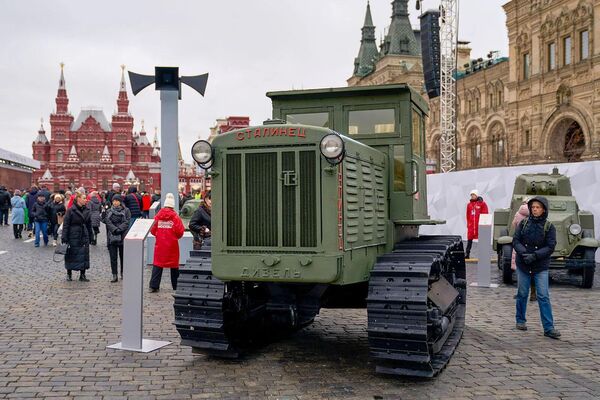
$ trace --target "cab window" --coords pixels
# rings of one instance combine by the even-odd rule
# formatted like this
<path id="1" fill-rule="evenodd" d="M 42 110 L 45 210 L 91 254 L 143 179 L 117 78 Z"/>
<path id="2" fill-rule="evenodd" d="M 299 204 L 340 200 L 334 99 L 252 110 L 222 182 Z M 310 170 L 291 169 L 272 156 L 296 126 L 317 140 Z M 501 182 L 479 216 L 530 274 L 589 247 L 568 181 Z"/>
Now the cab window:
<path id="1" fill-rule="evenodd" d="M 394 148 L 394 170 L 393 191 L 399 192 L 406 191 L 405 165 L 404 145 L 395 145 Z"/>
<path id="2" fill-rule="evenodd" d="M 362 134 L 377 134 L 394 133 L 395 129 L 395 113 L 394 109 L 380 109 L 378 110 L 370 110 L 350 111 L 348 116 L 349 118 L 349 134 L 355 135 Z"/>
<path id="3" fill-rule="evenodd" d="M 413 154 L 422 157 L 422 144 L 423 124 L 423 120 L 421 116 L 417 111 L 413 109 L 412 114 L 412 150 Z"/>
<path id="4" fill-rule="evenodd" d="M 318 112 L 314 113 L 309 113 L 287 114 L 286 117 L 286 122 L 293 124 L 298 124 L 316 126 L 320 127 L 329 128 L 330 127 L 329 120 L 329 113 L 325 112 Z"/>

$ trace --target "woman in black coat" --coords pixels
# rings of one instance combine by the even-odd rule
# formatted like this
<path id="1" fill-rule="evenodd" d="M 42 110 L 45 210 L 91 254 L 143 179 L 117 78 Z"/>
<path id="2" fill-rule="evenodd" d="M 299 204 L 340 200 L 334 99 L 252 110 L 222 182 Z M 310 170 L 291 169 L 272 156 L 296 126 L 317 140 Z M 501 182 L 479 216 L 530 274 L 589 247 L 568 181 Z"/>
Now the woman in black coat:
<path id="1" fill-rule="evenodd" d="M 121 279 L 123 278 L 123 263 L 124 239 L 129 227 L 129 223 L 131 216 L 129 209 L 122 205 L 122 197 L 117 194 L 112 196 L 112 207 L 106 211 L 103 222 L 106 224 L 107 236 L 107 245 L 109 252 L 111 266 L 112 278 L 111 282 L 118 282 L 117 256 L 119 256 L 121 265 L 120 271 Z"/>
<path id="2" fill-rule="evenodd" d="M 94 236 L 91 221 L 91 212 L 86 206 L 86 198 L 84 193 L 76 192 L 73 206 L 67 210 L 63 224 L 62 238 L 62 243 L 69 245 L 65 258 L 65 267 L 67 270 L 67 280 L 72 281 L 72 270 L 76 270 L 80 271 L 79 281 L 89 281 L 84 273 L 90 266 L 90 259 L 89 246 Z"/>
<path id="3" fill-rule="evenodd" d="M 202 246 L 211 247 L 211 192 L 209 191 L 204 196 L 202 205 L 195 211 L 189 223 L 189 229 L 194 237 L 194 248 L 199 250 Z"/>

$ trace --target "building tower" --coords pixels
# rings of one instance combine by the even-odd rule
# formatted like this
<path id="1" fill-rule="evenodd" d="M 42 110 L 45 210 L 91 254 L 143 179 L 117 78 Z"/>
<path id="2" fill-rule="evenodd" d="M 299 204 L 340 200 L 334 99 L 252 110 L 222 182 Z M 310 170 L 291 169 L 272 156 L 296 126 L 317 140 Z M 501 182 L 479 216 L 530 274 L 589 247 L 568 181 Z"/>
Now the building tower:
<path id="1" fill-rule="evenodd" d="M 124 73 L 125 65 L 121 65 L 122 72 L 117 101 L 117 112 L 112 117 L 112 136 L 110 146 L 112 159 L 117 166 L 120 164 L 130 164 L 132 160 L 133 132 L 134 119 L 129 112 L 128 107 L 129 103 Z M 127 172 L 123 170 L 116 175 L 123 175 Z M 120 169 L 125 168 L 122 165 Z"/>
<path id="2" fill-rule="evenodd" d="M 38 135 L 32 145 L 33 149 L 33 153 L 36 160 L 40 161 L 40 171 L 47 168 L 50 160 L 50 144 L 45 134 L 45 130 L 43 126 L 43 120 L 42 118 L 40 127 L 38 131 Z"/>
<path id="3" fill-rule="evenodd" d="M 362 29 L 362 37 L 358 57 L 355 58 L 353 75 L 347 80 L 348 86 L 360 86 L 399 83 L 409 84 L 418 92 L 423 93 L 423 71 L 420 45 L 410 23 L 408 8 L 408 0 L 393 0 L 392 5 L 392 11 L 391 22 L 386 34 L 380 45 L 379 52 L 375 41 L 375 28 L 372 22 L 370 6 L 368 2 L 365 19 Z"/>
<path id="4" fill-rule="evenodd" d="M 391 23 L 389 27 L 388 32 L 381 44 L 381 57 L 388 55 L 401 55 L 420 56 L 420 47 L 417 41 L 409 19 L 408 6 L 408 0 L 394 0 L 392 3 L 393 10 L 391 19 Z"/>
<path id="5" fill-rule="evenodd" d="M 365 76 L 374 71 L 376 61 L 379 56 L 375 36 L 375 26 L 373 25 L 370 6 L 368 1 L 364 23 L 361 32 L 362 30 L 361 44 L 358 55 L 355 59 L 354 76 Z"/>

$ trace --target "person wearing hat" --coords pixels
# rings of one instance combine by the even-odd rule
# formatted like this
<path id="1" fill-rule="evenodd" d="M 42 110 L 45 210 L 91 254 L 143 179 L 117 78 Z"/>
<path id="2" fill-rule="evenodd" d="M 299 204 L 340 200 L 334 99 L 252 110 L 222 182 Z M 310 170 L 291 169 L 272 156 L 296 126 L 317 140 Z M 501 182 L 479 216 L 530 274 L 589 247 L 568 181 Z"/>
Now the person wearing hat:
<path id="1" fill-rule="evenodd" d="M 472 246 L 473 240 L 478 239 L 478 229 L 479 219 L 481 214 L 488 214 L 488 209 L 487 205 L 483 200 L 476 189 L 470 190 L 470 200 L 467 206 L 466 210 L 467 232 L 467 245 L 464 258 L 469 259 Z"/>
<path id="2" fill-rule="evenodd" d="M 12 212 L 11 217 L 11 222 L 13 225 L 13 232 L 15 239 L 22 238 L 22 234 L 24 223 L 26 206 L 25 201 L 21 196 L 20 190 L 15 190 L 12 198 L 11 199 Z"/>
<path id="3" fill-rule="evenodd" d="M 129 209 L 123 206 L 122 196 L 119 194 L 113 194 L 111 207 L 106 212 L 103 221 L 106 225 L 107 237 L 107 245 L 109 252 L 111 266 L 112 278 L 111 282 L 118 282 L 118 262 L 117 257 L 119 257 L 121 266 L 120 270 L 121 280 L 123 277 L 123 251 L 124 239 L 129 227 L 129 223 L 131 216 Z"/>
<path id="4" fill-rule="evenodd" d="M 121 187 L 119 183 L 115 182 L 112 186 L 112 190 L 108 191 L 106 194 L 106 201 L 105 203 L 107 207 L 111 207 L 112 205 L 112 197 L 117 194 L 121 195 Z"/>
<path id="5" fill-rule="evenodd" d="M 159 290 L 163 269 L 166 268 L 170 269 L 172 289 L 176 291 L 179 272 L 179 249 L 178 240 L 183 236 L 184 230 L 184 226 L 182 220 L 174 209 L 175 205 L 174 197 L 172 193 L 167 193 L 163 206 L 156 215 L 150 232 L 155 236 L 155 244 L 152 274 L 150 282 L 150 292 L 156 292 Z"/>
<path id="6" fill-rule="evenodd" d="M 559 331 L 555 330 L 549 294 L 549 268 L 552 254 L 556 245 L 556 229 L 552 223 L 547 220 L 548 214 L 548 202 L 546 198 L 541 196 L 536 196 L 528 201 L 529 215 L 518 224 L 513 239 L 513 247 L 516 252 L 516 260 L 518 283 L 518 289 L 516 301 L 516 328 L 523 331 L 527 330 L 526 319 L 526 313 L 527 303 L 531 281 L 534 280 L 537 291 L 537 300 L 539 307 L 544 336 L 557 340 L 561 335 Z"/>

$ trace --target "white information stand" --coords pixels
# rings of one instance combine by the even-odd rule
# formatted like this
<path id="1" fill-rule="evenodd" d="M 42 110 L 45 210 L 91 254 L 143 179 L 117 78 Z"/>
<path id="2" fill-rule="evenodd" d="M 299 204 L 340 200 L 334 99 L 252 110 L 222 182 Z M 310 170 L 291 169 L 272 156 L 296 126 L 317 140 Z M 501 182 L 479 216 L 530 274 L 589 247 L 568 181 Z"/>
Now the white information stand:
<path id="1" fill-rule="evenodd" d="M 124 246 L 124 271 L 122 302 L 122 313 L 121 342 L 106 347 L 109 348 L 147 353 L 168 345 L 172 342 L 142 339 L 143 321 L 143 294 L 144 246 L 144 242 L 154 221 L 153 219 L 137 219 L 125 237 Z"/>
<path id="2" fill-rule="evenodd" d="M 152 219 L 156 216 L 157 210 L 160 206 L 160 202 L 159 201 L 155 201 L 151 206 L 149 210 L 149 218 Z"/>
<path id="3" fill-rule="evenodd" d="M 498 287 L 498 285 L 490 283 L 491 279 L 491 267 L 492 245 L 492 233 L 493 223 L 491 214 L 481 214 L 479 219 L 478 232 L 478 245 L 477 249 L 478 253 L 477 276 L 477 282 L 471 283 L 471 286 L 493 288 Z"/>

